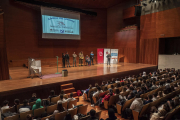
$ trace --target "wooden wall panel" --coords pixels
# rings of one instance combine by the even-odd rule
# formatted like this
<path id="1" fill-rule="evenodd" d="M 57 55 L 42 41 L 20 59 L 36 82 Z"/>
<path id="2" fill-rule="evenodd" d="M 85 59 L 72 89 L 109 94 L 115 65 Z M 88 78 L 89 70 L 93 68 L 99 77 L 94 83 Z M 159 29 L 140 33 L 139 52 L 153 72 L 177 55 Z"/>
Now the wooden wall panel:
<path id="1" fill-rule="evenodd" d="M 16 61 L 16 63 L 9 63 L 10 66 L 22 66 L 25 61 L 26 61 L 28 57 L 37 58 L 55 58 L 55 56 L 62 56 L 62 53 L 68 51 L 70 55 L 71 56 L 73 52 L 80 53 L 78 52 L 83 51 L 85 55 L 87 54 L 89 55 L 91 51 L 94 51 L 96 57 L 96 53 L 97 48 L 106 48 L 107 46 L 107 13 L 106 9 L 95 9 L 92 11 L 96 11 L 98 15 L 96 17 L 82 14 L 81 17 L 81 40 L 68 40 L 58 39 L 60 40 L 52 39 L 42 39 L 42 31 L 41 14 L 40 9 L 35 9 L 31 7 L 24 6 L 20 4 L 16 3 L 12 0 L 1 0 L 3 11 L 4 9 L 5 15 L 5 30 L 7 45 L 7 49 L 8 61 L 13 60 L 11 61 Z"/>
<path id="2" fill-rule="evenodd" d="M 135 7 L 133 6 L 131 7 L 130 7 L 126 9 L 123 10 L 123 19 L 132 18 L 130 17 L 135 17 Z"/>
<path id="3" fill-rule="evenodd" d="M 9 79 L 9 70 L 7 58 L 6 45 L 5 39 L 4 28 L 4 14 L 0 12 L 0 80 L 5 80 Z"/>

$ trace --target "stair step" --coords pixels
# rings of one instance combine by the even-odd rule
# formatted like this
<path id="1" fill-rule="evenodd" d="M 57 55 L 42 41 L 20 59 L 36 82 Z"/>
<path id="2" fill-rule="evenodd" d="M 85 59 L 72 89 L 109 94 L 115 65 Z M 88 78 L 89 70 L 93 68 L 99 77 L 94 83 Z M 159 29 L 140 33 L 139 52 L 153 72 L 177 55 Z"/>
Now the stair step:
<path id="1" fill-rule="evenodd" d="M 75 88 L 73 87 L 67 89 L 63 89 L 65 94 L 72 93 L 70 92 L 75 92 Z"/>
<path id="2" fill-rule="evenodd" d="M 69 84 L 65 84 L 61 85 L 61 90 L 71 88 L 73 87 L 73 83 L 67 83 Z"/>
<path id="3" fill-rule="evenodd" d="M 73 97 L 76 97 L 77 96 L 77 92 L 71 92 L 73 93 Z M 70 96 L 70 94 L 72 93 L 68 93 L 69 98 Z"/>

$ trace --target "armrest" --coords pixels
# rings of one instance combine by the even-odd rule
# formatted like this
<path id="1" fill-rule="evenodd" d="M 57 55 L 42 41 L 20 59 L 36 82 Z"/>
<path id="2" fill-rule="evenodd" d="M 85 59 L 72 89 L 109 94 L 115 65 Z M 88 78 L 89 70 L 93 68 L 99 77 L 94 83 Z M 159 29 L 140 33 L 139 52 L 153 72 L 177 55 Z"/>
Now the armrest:
<path id="1" fill-rule="evenodd" d="M 116 104 L 117 109 L 117 113 L 121 115 L 121 111 L 122 107 L 120 104 Z"/>
<path id="2" fill-rule="evenodd" d="M 92 97 L 92 98 L 94 102 L 94 105 L 97 101 L 97 98 L 96 97 Z"/>
<path id="3" fill-rule="evenodd" d="M 104 100 L 104 108 L 107 109 L 108 109 L 108 105 L 109 101 Z"/>

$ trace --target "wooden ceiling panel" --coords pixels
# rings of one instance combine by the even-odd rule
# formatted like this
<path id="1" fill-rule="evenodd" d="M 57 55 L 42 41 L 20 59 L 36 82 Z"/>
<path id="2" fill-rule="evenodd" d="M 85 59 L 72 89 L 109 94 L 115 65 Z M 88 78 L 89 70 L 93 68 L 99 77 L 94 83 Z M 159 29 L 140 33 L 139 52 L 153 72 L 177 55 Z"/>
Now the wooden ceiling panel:
<path id="1" fill-rule="evenodd" d="M 99 8 L 108 8 L 118 4 L 122 2 L 124 0 L 38 0 L 41 1 L 52 3 L 66 6 L 78 8 L 84 9 Z"/>

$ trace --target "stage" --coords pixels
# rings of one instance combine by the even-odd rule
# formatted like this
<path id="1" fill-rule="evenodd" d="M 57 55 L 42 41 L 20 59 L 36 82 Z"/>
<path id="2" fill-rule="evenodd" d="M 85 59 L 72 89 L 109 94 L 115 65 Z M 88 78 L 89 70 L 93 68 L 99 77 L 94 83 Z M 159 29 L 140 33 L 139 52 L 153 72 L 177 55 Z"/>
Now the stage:
<path id="1" fill-rule="evenodd" d="M 148 72 L 153 71 L 157 69 L 157 66 L 153 65 L 145 64 L 124 63 L 120 63 L 118 64 L 113 64 L 110 66 L 105 65 L 107 64 L 98 64 L 91 66 L 86 66 L 66 68 L 62 68 L 60 67 L 58 68 L 60 72 L 64 69 L 68 69 L 68 76 L 66 77 L 58 77 L 46 79 L 41 79 L 37 77 L 33 79 L 29 78 L 27 78 L 28 74 L 28 69 L 23 67 L 13 67 L 9 69 L 10 75 L 12 78 L 12 80 L 8 80 L 0 81 L 0 99 L 1 97 L 0 103 L 3 99 L 7 97 L 9 98 L 8 95 L 16 97 L 17 96 L 21 96 L 22 99 L 27 97 L 28 95 L 30 99 L 32 93 L 35 92 L 41 97 L 48 96 L 51 89 L 55 90 L 58 95 L 60 91 L 60 85 L 63 84 L 69 83 L 73 83 L 74 86 L 76 90 L 83 89 L 87 89 L 89 84 L 92 84 L 94 87 L 94 83 L 99 83 L 99 84 L 104 80 L 109 80 L 112 78 L 117 78 L 123 77 L 129 75 L 136 75 L 140 73 L 141 72 L 146 71 Z M 42 68 L 42 74 L 44 75 L 53 74 L 57 72 L 57 66 L 53 66 L 49 67 L 45 66 L 43 67 Z M 39 94 L 44 93 L 43 96 Z"/>

